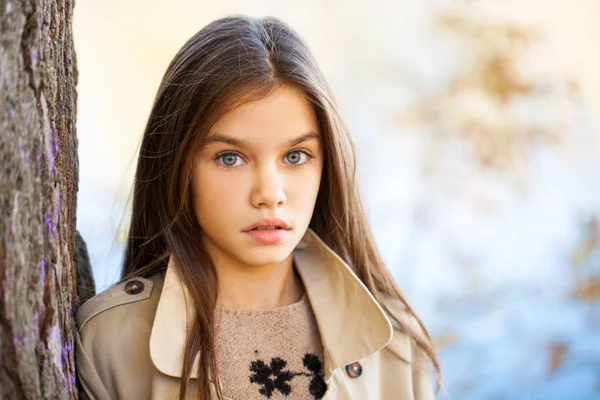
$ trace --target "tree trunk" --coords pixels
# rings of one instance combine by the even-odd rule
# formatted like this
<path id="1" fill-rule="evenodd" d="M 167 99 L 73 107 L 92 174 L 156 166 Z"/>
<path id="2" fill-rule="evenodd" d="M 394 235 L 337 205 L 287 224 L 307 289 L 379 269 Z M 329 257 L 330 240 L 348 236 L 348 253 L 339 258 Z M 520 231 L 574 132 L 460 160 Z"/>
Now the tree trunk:
<path id="1" fill-rule="evenodd" d="M 0 119 L 1 133 L 0 156 L 0 212 L 0 399 L 61 399 L 77 397 L 74 355 L 74 315 L 81 299 L 77 292 L 76 271 L 77 256 L 86 257 L 85 246 L 76 233 L 76 198 L 78 179 L 77 142 L 75 132 L 77 70 L 72 37 L 72 16 L 74 3 L 70 0 L 0 0 Z M 88 279 L 87 296 L 93 293 L 93 280 Z M 89 262 L 85 261 L 80 263 L 90 278 Z"/>

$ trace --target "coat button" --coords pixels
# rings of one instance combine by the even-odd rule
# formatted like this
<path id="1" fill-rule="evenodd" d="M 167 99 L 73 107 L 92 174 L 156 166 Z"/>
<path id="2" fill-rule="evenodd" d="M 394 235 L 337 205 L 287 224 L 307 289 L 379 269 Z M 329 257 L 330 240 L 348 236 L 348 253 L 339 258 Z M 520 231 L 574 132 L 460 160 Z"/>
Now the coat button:
<path id="1" fill-rule="evenodd" d="M 346 370 L 348 374 L 351 378 L 356 378 L 362 375 L 362 367 L 360 363 L 359 362 L 355 362 L 350 364 L 346 365 Z"/>
<path id="2" fill-rule="evenodd" d="M 125 291 L 129 294 L 133 295 L 141 293 L 144 289 L 144 284 L 142 281 L 138 280 L 133 280 L 126 283 L 125 287 Z"/>

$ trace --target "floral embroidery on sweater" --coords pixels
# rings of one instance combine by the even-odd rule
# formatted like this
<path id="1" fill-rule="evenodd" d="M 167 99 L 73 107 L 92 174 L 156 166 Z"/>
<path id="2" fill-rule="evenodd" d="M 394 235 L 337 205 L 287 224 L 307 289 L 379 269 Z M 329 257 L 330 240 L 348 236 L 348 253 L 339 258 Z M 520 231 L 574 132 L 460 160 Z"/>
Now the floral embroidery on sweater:
<path id="1" fill-rule="evenodd" d="M 288 362 L 278 357 L 273 357 L 268 365 L 263 360 L 259 359 L 252 361 L 249 370 L 254 373 L 249 376 L 251 383 L 256 383 L 261 386 L 258 392 L 267 398 L 270 398 L 276 390 L 287 397 L 291 393 L 292 389 L 288 382 L 298 376 L 305 376 L 311 378 L 309 383 L 308 392 L 316 399 L 321 399 L 325 394 L 327 387 L 324 378 L 322 365 L 319 359 L 315 354 L 309 353 L 305 353 L 303 360 L 303 364 L 307 372 L 303 371 L 296 371 L 284 370 Z"/>

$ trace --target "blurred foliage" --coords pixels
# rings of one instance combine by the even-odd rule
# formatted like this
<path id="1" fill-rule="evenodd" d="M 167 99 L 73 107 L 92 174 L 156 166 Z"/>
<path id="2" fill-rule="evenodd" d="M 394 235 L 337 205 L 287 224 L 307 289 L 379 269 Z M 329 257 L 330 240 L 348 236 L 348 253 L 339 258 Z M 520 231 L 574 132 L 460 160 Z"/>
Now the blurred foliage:
<path id="1" fill-rule="evenodd" d="M 458 335 L 455 332 L 447 331 L 433 338 L 434 344 L 436 348 L 444 348 L 449 346 L 457 342 L 459 338 L 458 339 Z"/>
<path id="2" fill-rule="evenodd" d="M 568 349 L 566 344 L 562 342 L 551 342 L 548 347 L 548 372 L 551 374 L 559 369 L 563 362 Z"/>
<path id="3" fill-rule="evenodd" d="M 592 303 L 600 299 L 600 276 L 593 276 L 591 277 L 577 281 L 576 285 L 571 294 L 576 298 Z"/>
<path id="4" fill-rule="evenodd" d="M 584 225 L 585 233 L 583 239 L 573 253 L 571 257 L 571 264 L 576 267 L 584 263 L 590 256 L 600 245 L 600 227 L 596 216 L 592 216 Z"/>
<path id="5" fill-rule="evenodd" d="M 440 90 L 427 95 L 420 101 L 393 118 L 396 123 L 423 126 L 439 141 L 452 137 L 458 137 L 470 143 L 475 160 L 482 166 L 504 171 L 513 170 L 519 161 L 527 161 L 530 149 L 539 143 L 550 144 L 559 143 L 565 129 L 564 124 L 525 121 L 517 117 L 517 110 L 523 101 L 534 100 L 547 96 L 539 82 L 527 80 L 517 72 L 523 70 L 521 63 L 524 54 L 541 36 L 538 31 L 507 22 L 486 21 L 473 15 L 453 11 L 439 14 L 434 23 L 435 29 L 445 37 L 455 38 L 459 49 L 461 70 L 454 73 Z M 564 81 L 570 95 L 578 93 L 578 83 L 571 79 Z M 437 157 L 439 149 L 431 153 Z"/>
<path id="6" fill-rule="evenodd" d="M 600 269 L 598 264 L 600 261 L 600 225 L 596 216 L 591 216 L 585 223 L 583 228 L 584 232 L 583 237 L 574 250 L 571 255 L 570 260 L 575 277 L 575 283 L 570 293 L 573 298 L 591 303 L 592 304 L 600 299 Z"/>

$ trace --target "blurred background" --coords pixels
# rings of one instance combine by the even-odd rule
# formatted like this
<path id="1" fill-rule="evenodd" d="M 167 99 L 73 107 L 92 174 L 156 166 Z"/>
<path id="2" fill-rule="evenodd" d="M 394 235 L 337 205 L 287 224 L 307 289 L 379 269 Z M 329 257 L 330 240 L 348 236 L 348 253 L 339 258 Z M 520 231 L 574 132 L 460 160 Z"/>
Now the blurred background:
<path id="1" fill-rule="evenodd" d="M 118 280 L 123 251 L 127 207 L 141 137 L 159 82 L 170 60 L 187 39 L 211 20 L 233 13 L 279 16 L 291 25 L 308 44 L 327 77 L 357 145 L 361 191 L 380 251 L 437 344 L 445 386 L 439 399 L 600 399 L 600 16 L 598 0 L 538 0 L 314 1 L 203 1 L 107 0 L 100 2 L 75 2 L 74 33 L 79 72 L 77 129 L 79 141 L 80 179 L 78 198 L 78 228 L 87 242 L 98 293 Z"/>

